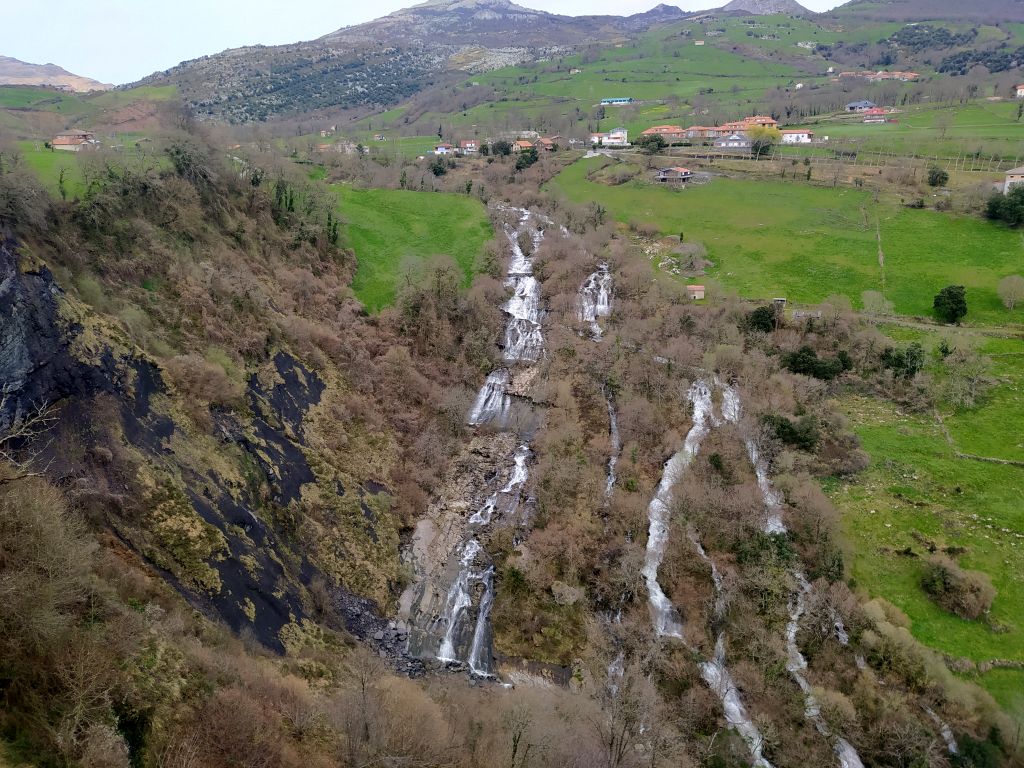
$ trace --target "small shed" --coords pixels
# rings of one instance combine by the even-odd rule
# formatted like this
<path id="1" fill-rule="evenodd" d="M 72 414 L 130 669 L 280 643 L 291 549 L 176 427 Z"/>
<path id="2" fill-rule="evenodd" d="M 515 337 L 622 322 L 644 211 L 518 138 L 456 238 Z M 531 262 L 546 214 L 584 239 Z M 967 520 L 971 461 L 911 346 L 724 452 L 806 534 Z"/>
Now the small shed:
<path id="1" fill-rule="evenodd" d="M 703 300 L 705 297 L 705 285 L 687 285 L 686 288 L 687 298 L 690 300 Z"/>

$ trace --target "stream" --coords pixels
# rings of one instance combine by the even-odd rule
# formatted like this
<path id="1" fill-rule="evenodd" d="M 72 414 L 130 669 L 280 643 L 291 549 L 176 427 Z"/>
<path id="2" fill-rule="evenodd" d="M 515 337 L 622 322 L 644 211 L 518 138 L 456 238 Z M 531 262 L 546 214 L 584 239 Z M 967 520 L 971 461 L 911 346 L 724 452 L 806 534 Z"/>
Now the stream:
<path id="1" fill-rule="evenodd" d="M 811 591 L 811 587 L 801 569 L 793 568 L 789 574 L 797 584 L 797 588 L 789 603 L 789 621 L 786 628 L 787 670 L 804 694 L 805 716 L 826 739 L 830 740 L 841 768 L 864 768 L 858 753 L 850 743 L 840 736 L 832 734 L 821 715 L 819 706 L 805 675 L 808 665 L 799 647 L 797 640 L 801 620 L 806 608 L 806 597 Z M 768 468 L 750 432 L 745 430 L 744 440 L 750 462 L 753 466 L 766 511 L 763 529 L 766 534 L 789 534 L 782 517 L 783 507 L 782 498 L 772 485 L 768 476 Z M 738 389 L 733 384 L 724 388 L 722 411 L 724 418 L 735 425 L 741 424 L 742 405 Z M 841 619 L 836 618 L 835 627 L 837 637 L 848 641 Z"/>
<path id="2" fill-rule="evenodd" d="M 494 678 L 493 637 L 490 618 L 495 595 L 495 569 L 483 543 L 486 534 L 495 524 L 516 525 L 529 477 L 529 464 L 532 454 L 528 442 L 521 442 L 509 458 L 506 448 L 500 448 L 505 462 L 496 472 L 507 479 L 465 519 L 443 518 L 440 530 L 436 522 L 422 534 L 425 547 L 437 540 L 456 542 L 446 560 L 435 561 L 433 567 L 445 569 L 437 574 L 424 573 L 422 582 L 409 593 L 406 612 L 414 626 L 409 639 L 410 651 L 420 656 L 432 656 L 445 663 L 466 665 L 474 676 Z M 502 356 L 504 365 L 489 373 L 465 419 L 471 425 L 492 424 L 502 429 L 508 429 L 513 396 L 509 391 L 516 366 L 530 366 L 544 355 L 539 283 L 533 275 L 533 255 L 544 239 L 544 227 L 552 223 L 521 209 L 505 209 L 518 215 L 516 225 L 502 225 L 511 253 L 505 284 L 513 295 L 501 306 L 506 318 Z M 448 585 L 441 608 L 432 616 L 430 605 L 438 605 L 436 580 L 448 574 Z M 505 445 L 497 435 L 480 439 L 496 447 Z M 525 236 L 531 246 L 529 255 L 522 248 L 520 237 Z M 480 484 L 473 482 L 466 492 L 475 495 Z"/>

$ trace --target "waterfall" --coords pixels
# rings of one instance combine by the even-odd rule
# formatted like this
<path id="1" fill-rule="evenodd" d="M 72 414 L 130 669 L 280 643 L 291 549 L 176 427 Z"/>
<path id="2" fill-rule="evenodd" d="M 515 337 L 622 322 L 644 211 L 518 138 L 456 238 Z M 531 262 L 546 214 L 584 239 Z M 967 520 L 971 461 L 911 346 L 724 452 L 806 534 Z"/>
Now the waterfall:
<path id="1" fill-rule="evenodd" d="M 617 479 L 616 468 L 622 448 L 616 410 L 610 397 L 606 395 L 606 400 L 609 419 L 609 430 L 611 450 L 607 465 L 607 476 L 605 490 L 605 501 L 610 500 Z"/>
<path id="2" fill-rule="evenodd" d="M 763 755 L 763 736 L 747 714 L 739 693 L 726 666 L 725 649 L 725 631 L 718 631 L 713 659 L 699 663 L 700 673 L 707 684 L 720 698 L 726 719 L 730 726 L 739 733 L 750 751 L 755 768 L 772 768 L 771 764 Z M 710 566 L 716 593 L 714 613 L 715 622 L 719 623 L 724 620 L 726 604 L 723 579 L 714 561 L 708 556 L 695 532 L 691 528 L 689 536 L 699 556 Z"/>
<path id="3" fill-rule="evenodd" d="M 490 496 L 479 510 L 470 517 L 469 521 L 471 525 L 485 525 L 489 524 L 498 505 L 499 498 L 503 496 L 509 497 L 509 504 L 506 514 L 511 517 L 518 508 L 521 491 L 528 479 L 529 473 L 527 464 L 530 454 L 529 445 L 521 445 L 517 450 L 514 456 L 514 466 L 510 477 L 505 486 Z"/>
<path id="4" fill-rule="evenodd" d="M 578 302 L 577 315 L 580 322 L 589 325 L 592 337 L 596 340 L 600 339 L 603 333 L 600 324 L 596 321 L 601 317 L 608 317 L 611 312 L 611 295 L 612 277 L 607 263 L 601 263 L 596 271 L 589 276 L 581 286 L 578 292 Z"/>
<path id="5" fill-rule="evenodd" d="M 507 421 L 512 398 L 506 393 L 510 378 L 509 370 L 505 369 L 498 369 L 489 374 L 474 403 L 467 418 L 468 424 L 477 425 L 494 420 L 504 425 Z"/>
<path id="6" fill-rule="evenodd" d="M 711 393 L 707 383 L 698 380 L 691 386 L 688 397 L 693 406 L 693 425 L 684 442 L 683 448 L 669 459 L 665 466 L 657 491 L 648 508 L 649 534 L 642 574 L 646 582 L 656 635 L 682 638 L 682 625 L 677 611 L 663 591 L 657 579 L 657 572 L 663 558 L 668 539 L 670 508 L 672 497 L 672 489 L 692 460 L 709 429 L 708 418 L 711 411 Z"/>
<path id="7" fill-rule="evenodd" d="M 461 548 L 457 574 L 449 589 L 443 612 L 434 625 L 445 629 L 437 655 L 438 660 L 449 662 L 465 661 L 473 675 L 493 677 L 491 662 L 492 636 L 490 617 L 495 595 L 494 583 L 495 571 L 478 537 L 498 515 L 513 522 L 529 477 L 528 463 L 531 453 L 528 444 L 517 447 L 507 481 L 500 489 L 491 494 L 467 520 L 467 541 Z M 530 211 L 516 209 L 519 216 L 517 227 L 504 227 L 511 254 L 506 283 L 513 293 L 502 308 L 507 317 L 504 342 L 504 358 L 507 363 L 529 364 L 538 360 L 544 352 L 544 340 L 541 330 L 540 285 L 533 275 L 532 258 L 524 252 L 519 242 L 520 232 L 527 232 L 536 251 L 545 236 L 542 226 L 528 227 L 531 217 Z M 511 370 L 502 366 L 489 374 L 467 416 L 468 423 L 474 426 L 494 421 L 503 427 L 509 423 Z M 480 591 L 471 638 L 467 637 L 471 612 L 474 602 L 474 591 Z M 548 226 L 550 221 L 537 219 Z"/>
<path id="8" fill-rule="evenodd" d="M 772 764 L 763 756 L 763 737 L 747 715 L 736 687 L 725 665 L 724 634 L 720 633 L 716 642 L 714 660 L 700 663 L 700 671 L 706 683 L 721 699 L 726 719 L 730 726 L 739 733 L 750 750 L 755 768 L 772 768 Z"/>
<path id="9" fill-rule="evenodd" d="M 471 647 L 468 662 L 471 672 L 480 676 L 492 677 L 491 656 L 491 640 L 490 615 L 494 597 L 494 587 L 493 583 L 494 567 L 490 566 L 484 572 L 481 577 L 484 589 L 481 598 Z"/>
<path id="10" fill-rule="evenodd" d="M 806 609 L 806 597 L 812 589 L 801 570 L 794 568 L 789 572 L 797 584 L 797 589 L 790 603 L 789 610 L 790 618 L 786 628 L 787 670 L 804 694 L 805 708 L 805 717 L 813 722 L 817 730 L 827 739 L 831 740 L 841 768 L 864 768 L 856 749 L 842 737 L 833 735 L 821 717 L 819 707 L 804 673 L 807 668 L 807 662 L 800 650 L 797 640 L 801 619 Z M 772 485 L 768 476 L 768 468 L 753 438 L 747 434 L 744 439 L 749 459 L 754 468 L 757 481 L 767 513 L 764 528 L 765 534 L 788 534 L 782 518 L 782 498 Z M 742 414 L 742 407 L 738 389 L 733 384 L 724 389 L 722 416 L 731 423 L 738 425 Z M 849 639 L 840 617 L 836 614 L 833 618 L 836 637 L 844 646 Z"/>
<path id="11" fill-rule="evenodd" d="M 473 569 L 474 560 L 482 550 L 481 544 L 475 538 L 469 540 L 462 550 L 459 572 L 449 591 L 444 612 L 440 620 L 446 623 L 446 630 L 438 654 L 438 659 L 444 661 L 458 661 L 455 646 L 458 629 L 463 615 L 473 602 L 469 591 L 471 582 L 474 578 Z"/>

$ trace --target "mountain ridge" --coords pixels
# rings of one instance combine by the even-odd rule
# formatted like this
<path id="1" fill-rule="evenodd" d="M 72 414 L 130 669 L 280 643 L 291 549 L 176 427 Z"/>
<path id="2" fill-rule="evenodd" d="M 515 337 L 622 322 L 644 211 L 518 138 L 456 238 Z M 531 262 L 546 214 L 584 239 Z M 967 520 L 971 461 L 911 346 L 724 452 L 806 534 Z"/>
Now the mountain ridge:
<path id="1" fill-rule="evenodd" d="M 0 55 L 0 85 L 46 86 L 61 88 L 77 92 L 87 92 L 95 90 L 108 90 L 114 86 L 86 77 L 74 74 L 53 63 L 41 64 L 34 64 L 11 57 Z"/>

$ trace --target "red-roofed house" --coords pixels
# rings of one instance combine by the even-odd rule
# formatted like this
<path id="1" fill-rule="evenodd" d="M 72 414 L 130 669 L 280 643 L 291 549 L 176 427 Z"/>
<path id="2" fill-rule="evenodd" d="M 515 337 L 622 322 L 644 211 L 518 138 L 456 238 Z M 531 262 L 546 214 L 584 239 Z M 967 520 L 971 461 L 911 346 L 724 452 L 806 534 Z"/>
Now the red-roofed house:
<path id="1" fill-rule="evenodd" d="M 454 149 L 453 145 L 447 143 L 443 143 L 435 146 L 434 153 L 437 155 L 446 155 L 454 153 Z"/>
<path id="2" fill-rule="evenodd" d="M 887 109 L 880 107 L 874 107 L 864 111 L 864 123 L 885 123 L 886 121 Z"/>
<path id="3" fill-rule="evenodd" d="M 99 144 L 93 133 L 81 130 L 64 131 L 51 140 L 50 144 L 53 149 L 59 151 L 63 151 L 78 152 L 84 150 L 97 148 Z"/>
<path id="4" fill-rule="evenodd" d="M 647 129 L 642 132 L 640 136 L 660 136 L 664 139 L 666 143 L 680 142 L 686 139 L 687 134 L 682 127 L 671 125 L 659 125 Z"/>
<path id="5" fill-rule="evenodd" d="M 534 148 L 534 144 L 532 142 L 522 139 L 513 142 L 513 152 L 518 152 L 516 153 L 527 151 Z"/>
<path id="6" fill-rule="evenodd" d="M 1014 85 L 1015 94 L 1016 98 L 1020 99 L 1024 99 L 1024 83 Z"/>
<path id="7" fill-rule="evenodd" d="M 701 285 L 687 285 L 686 288 L 687 298 L 691 300 L 703 300 L 705 297 L 705 286 Z"/>
<path id="8" fill-rule="evenodd" d="M 475 140 L 461 140 L 459 144 L 459 152 L 464 155 L 469 155 L 476 154 L 479 150 L 479 143 Z"/>

